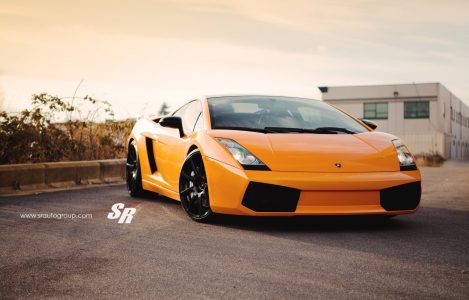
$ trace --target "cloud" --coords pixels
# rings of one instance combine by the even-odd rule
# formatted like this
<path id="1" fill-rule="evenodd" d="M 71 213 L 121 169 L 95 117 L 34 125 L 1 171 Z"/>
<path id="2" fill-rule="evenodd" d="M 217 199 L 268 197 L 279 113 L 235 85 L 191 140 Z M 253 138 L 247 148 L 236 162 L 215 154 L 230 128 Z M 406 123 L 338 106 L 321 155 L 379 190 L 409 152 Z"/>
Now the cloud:
<path id="1" fill-rule="evenodd" d="M 462 98 L 469 98 L 469 85 L 466 81 L 469 64 L 469 1 L 374 1 L 360 0 L 338 1 L 215 1 L 178 0 L 174 1 L 90 1 L 30 1 L 5 2 L 0 10 L 1 72 L 8 81 L 5 91 L 8 102 L 12 94 L 21 97 L 43 85 L 62 94 L 82 79 L 100 96 L 107 97 L 118 106 L 124 106 L 129 97 L 150 101 L 172 101 L 176 105 L 183 102 L 183 98 L 200 93 L 239 92 L 256 92 L 289 94 L 318 97 L 316 84 L 354 84 L 441 81 Z"/>

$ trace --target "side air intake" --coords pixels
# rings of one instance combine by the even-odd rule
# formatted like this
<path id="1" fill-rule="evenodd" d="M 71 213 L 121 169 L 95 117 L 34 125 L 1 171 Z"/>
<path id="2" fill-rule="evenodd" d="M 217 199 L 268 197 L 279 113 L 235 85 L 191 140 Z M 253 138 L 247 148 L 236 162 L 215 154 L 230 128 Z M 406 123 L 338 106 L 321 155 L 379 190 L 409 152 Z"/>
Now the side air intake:
<path id="1" fill-rule="evenodd" d="M 152 173 L 156 172 L 157 168 L 155 159 L 154 155 L 153 146 L 153 141 L 151 138 L 145 137 L 146 141 L 146 149 L 147 151 L 150 168 Z"/>

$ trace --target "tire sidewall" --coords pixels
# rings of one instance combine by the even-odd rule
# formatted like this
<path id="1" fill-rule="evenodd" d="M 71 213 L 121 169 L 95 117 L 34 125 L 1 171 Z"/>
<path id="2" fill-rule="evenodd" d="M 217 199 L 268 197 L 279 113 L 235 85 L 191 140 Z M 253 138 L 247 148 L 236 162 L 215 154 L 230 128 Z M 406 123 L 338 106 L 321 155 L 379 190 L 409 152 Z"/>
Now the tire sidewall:
<path id="1" fill-rule="evenodd" d="M 190 217 L 194 220 L 199 222 L 203 222 L 208 220 L 212 218 L 214 214 L 213 213 L 211 209 L 210 200 L 210 190 L 208 186 L 208 178 L 203 157 L 199 149 L 194 149 L 188 154 L 183 163 L 180 171 L 182 174 L 182 171 L 187 162 L 195 156 L 199 155 L 204 168 L 205 176 L 207 183 L 207 187 L 208 209 L 208 213 L 203 217 L 196 217 L 186 210 L 185 206 L 184 206 L 181 194 L 181 188 L 180 184 L 182 175 L 180 175 L 178 187 L 179 189 L 179 193 L 181 204 L 184 210 L 187 214 Z"/>
<path id="2" fill-rule="evenodd" d="M 142 180 L 140 167 L 140 163 L 138 151 L 136 142 L 132 141 L 129 146 L 129 148 L 131 147 L 134 149 L 136 157 L 137 172 L 135 180 L 131 180 L 131 181 L 130 185 L 128 181 L 126 181 L 127 188 L 129 192 L 129 194 L 133 197 L 138 197 L 142 195 L 143 191 L 142 184 Z M 128 173 L 126 174 L 126 180 L 127 178 Z M 127 168 L 125 172 L 128 172 Z"/>

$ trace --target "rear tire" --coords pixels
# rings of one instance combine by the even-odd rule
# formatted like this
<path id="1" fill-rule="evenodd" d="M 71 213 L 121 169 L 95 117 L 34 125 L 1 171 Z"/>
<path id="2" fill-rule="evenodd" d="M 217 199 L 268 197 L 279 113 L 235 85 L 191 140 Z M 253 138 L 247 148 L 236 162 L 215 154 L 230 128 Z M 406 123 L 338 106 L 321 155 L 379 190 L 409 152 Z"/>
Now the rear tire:
<path id="1" fill-rule="evenodd" d="M 142 180 L 139 159 L 137 145 L 136 141 L 132 141 L 129 146 L 128 151 L 126 165 L 126 185 L 129 192 L 130 196 L 135 197 L 143 197 L 144 191 L 142 185 Z"/>
<path id="2" fill-rule="evenodd" d="M 213 219 L 213 213 L 210 208 L 208 188 L 207 179 L 203 162 L 202 156 L 199 150 L 196 149 L 189 153 L 189 154 L 184 161 L 179 180 L 179 191 L 181 204 L 188 215 L 194 220 L 200 222 L 207 222 Z"/>

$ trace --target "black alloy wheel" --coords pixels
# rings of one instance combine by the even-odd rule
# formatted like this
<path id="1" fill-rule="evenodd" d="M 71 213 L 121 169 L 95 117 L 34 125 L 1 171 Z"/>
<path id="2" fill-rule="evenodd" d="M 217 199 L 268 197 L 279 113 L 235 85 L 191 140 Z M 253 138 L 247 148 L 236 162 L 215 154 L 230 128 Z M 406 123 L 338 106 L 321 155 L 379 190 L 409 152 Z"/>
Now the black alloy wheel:
<path id="1" fill-rule="evenodd" d="M 133 140 L 129 145 L 126 164 L 126 183 L 129 194 L 133 197 L 138 197 L 143 196 L 143 191 L 141 173 L 137 147 L 137 143 Z"/>
<path id="2" fill-rule="evenodd" d="M 209 199 L 207 179 L 201 154 L 199 150 L 195 148 L 187 157 L 183 165 L 180 176 L 179 185 L 179 189 L 181 204 L 188 215 L 194 220 L 204 222 L 208 221 L 213 215 L 213 214 L 210 208 Z"/>

